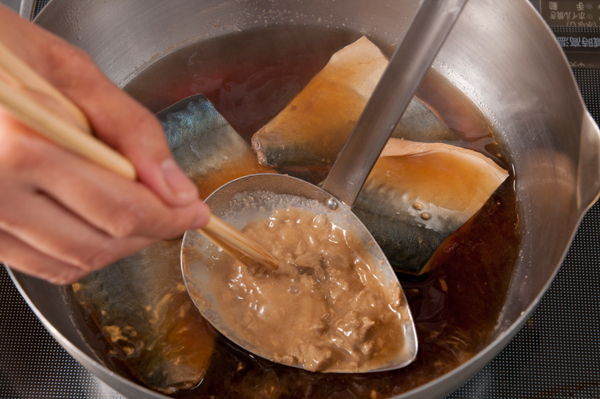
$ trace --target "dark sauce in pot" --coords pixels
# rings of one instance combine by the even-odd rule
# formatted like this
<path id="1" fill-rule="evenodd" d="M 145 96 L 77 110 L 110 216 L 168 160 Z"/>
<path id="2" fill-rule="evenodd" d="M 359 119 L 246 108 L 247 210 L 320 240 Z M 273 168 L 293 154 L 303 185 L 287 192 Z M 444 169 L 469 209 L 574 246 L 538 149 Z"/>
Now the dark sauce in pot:
<path id="1" fill-rule="evenodd" d="M 385 398 L 410 390 L 445 374 L 466 361 L 484 347 L 495 327 L 508 287 L 520 240 L 517 229 L 518 219 L 515 207 L 516 198 L 510 182 L 505 182 L 486 204 L 481 211 L 443 245 L 434 256 L 439 267 L 422 277 L 398 276 L 407 296 L 416 325 L 419 342 L 419 350 L 416 360 L 408 367 L 390 372 L 367 374 L 320 374 L 278 365 L 251 355 L 240 349 L 223 337 L 218 338 L 211 366 L 201 385 L 194 390 L 174 396 L 184 398 L 209 397 L 226 398 Z"/>
<path id="2" fill-rule="evenodd" d="M 513 189 L 515 177 L 511 175 L 477 214 L 442 245 L 432 259 L 434 270 L 421 277 L 400 275 L 416 323 L 419 342 L 419 353 L 414 363 L 405 368 L 390 372 L 367 374 L 319 374 L 279 365 L 251 355 L 222 337 L 218 337 L 208 372 L 199 387 L 173 395 L 180 398 L 385 398 L 410 390 L 445 374 L 470 358 L 486 345 L 493 336 L 509 285 L 513 266 L 517 258 L 520 241 L 517 197 Z M 128 92 L 155 112 L 183 98 L 196 93 L 204 93 L 217 109 L 246 140 L 281 109 L 327 62 L 333 53 L 359 37 L 357 33 L 311 27 L 281 27 L 232 35 L 203 42 L 181 49 L 160 60 L 142 72 L 126 86 Z M 441 117 L 463 140 L 455 144 L 475 149 L 491 157 L 512 173 L 507 153 L 495 141 L 486 121 L 471 102 L 443 78 L 432 70 L 417 94 L 439 112 Z M 376 41 L 388 55 L 392 48 Z"/>

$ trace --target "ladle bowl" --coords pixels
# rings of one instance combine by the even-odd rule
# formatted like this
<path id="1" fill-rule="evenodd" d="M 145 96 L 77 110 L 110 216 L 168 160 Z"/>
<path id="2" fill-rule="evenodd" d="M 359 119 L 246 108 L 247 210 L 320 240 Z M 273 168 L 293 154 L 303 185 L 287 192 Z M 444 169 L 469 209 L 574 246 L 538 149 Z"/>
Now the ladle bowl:
<path id="1" fill-rule="evenodd" d="M 239 230 L 243 229 L 249 222 L 268 218 L 274 211 L 290 207 L 301 208 L 316 214 L 326 213 L 334 225 L 355 235 L 362 243 L 366 243 L 366 251 L 373 261 L 376 275 L 386 290 L 400 285 L 397 277 L 388 261 L 370 233 L 346 205 L 319 187 L 290 176 L 270 174 L 256 174 L 239 178 L 224 185 L 207 198 L 206 202 L 211 208 L 211 212 Z M 223 309 L 219 304 L 218 298 L 212 295 L 214 282 L 216 278 L 214 269 L 207 266 L 211 264 L 210 257 L 214 250 L 212 243 L 196 230 L 189 230 L 184 236 L 181 253 L 181 263 L 185 283 L 192 299 L 204 317 L 224 335 L 240 346 L 266 359 L 274 360 L 274 356 L 254 341 L 247 339 L 224 321 L 222 315 L 229 309 Z M 370 372 L 390 370 L 406 366 L 413 361 L 417 353 L 417 339 L 415 327 L 406 298 L 402 290 L 402 314 L 409 314 L 404 324 L 405 343 L 399 353 L 388 363 L 365 371 Z M 329 372 L 340 372 L 332 368 Z"/>

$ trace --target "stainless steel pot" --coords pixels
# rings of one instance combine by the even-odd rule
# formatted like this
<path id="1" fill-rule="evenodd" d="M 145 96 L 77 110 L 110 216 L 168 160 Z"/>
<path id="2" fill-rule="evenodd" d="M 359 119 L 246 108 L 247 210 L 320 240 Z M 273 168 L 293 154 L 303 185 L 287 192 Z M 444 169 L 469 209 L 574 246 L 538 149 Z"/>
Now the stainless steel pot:
<path id="1" fill-rule="evenodd" d="M 515 267 L 506 302 L 492 340 L 475 357 L 451 372 L 398 398 L 441 398 L 456 389 L 490 362 L 519 330 L 532 313 L 557 272 L 583 214 L 598 198 L 600 191 L 600 132 L 585 108 L 569 66 L 551 32 L 526 0 L 472 0 L 467 6 L 434 64 L 434 68 L 470 97 L 484 113 L 512 156 L 516 175 L 516 189 L 521 202 L 524 236 L 520 256 Z M 312 25 L 350 29 L 392 44 L 398 43 L 418 4 L 418 0 L 246 0 L 227 2 L 219 0 L 108 0 L 101 2 L 90 0 L 53 0 L 35 21 L 87 51 L 103 71 L 118 85 L 123 86 L 146 67 L 170 52 L 189 44 L 234 32 L 283 24 Z M 60 288 L 13 271 L 13 280 L 38 317 L 63 347 L 94 374 L 122 394 L 131 398 L 159 398 L 165 397 L 133 383 L 99 364 L 74 327 L 65 308 Z"/>

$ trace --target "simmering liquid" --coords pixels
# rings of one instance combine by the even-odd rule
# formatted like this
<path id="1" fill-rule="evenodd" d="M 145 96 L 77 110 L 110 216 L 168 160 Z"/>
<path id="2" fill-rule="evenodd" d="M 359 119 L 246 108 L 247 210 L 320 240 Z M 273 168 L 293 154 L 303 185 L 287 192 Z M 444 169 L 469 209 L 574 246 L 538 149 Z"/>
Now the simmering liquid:
<path id="1" fill-rule="evenodd" d="M 419 343 L 417 359 L 408 367 L 394 371 L 370 374 L 319 374 L 275 364 L 251 355 L 222 337 L 218 337 L 207 374 L 200 385 L 194 389 L 173 395 L 182 398 L 306 398 L 384 398 L 407 391 L 443 375 L 469 359 L 487 344 L 493 335 L 498 317 L 504 302 L 520 243 L 518 224 L 518 202 L 513 188 L 514 176 L 510 176 L 478 213 L 439 248 L 432 261 L 433 270 L 422 277 L 399 275 L 416 324 Z M 204 93 L 217 109 L 246 140 L 285 106 L 327 62 L 333 53 L 360 37 L 357 33 L 308 27 L 282 28 L 237 34 L 197 44 L 181 49 L 154 64 L 131 81 L 126 88 L 129 93 L 156 112 L 185 97 L 197 93 Z M 511 171 L 508 155 L 495 141 L 486 121 L 470 101 L 439 75 L 431 70 L 417 94 L 435 109 L 452 130 L 464 139 L 457 145 L 479 150 Z M 385 53 L 390 54 L 390 48 L 382 46 Z M 101 356 L 111 358 L 106 352 Z"/>

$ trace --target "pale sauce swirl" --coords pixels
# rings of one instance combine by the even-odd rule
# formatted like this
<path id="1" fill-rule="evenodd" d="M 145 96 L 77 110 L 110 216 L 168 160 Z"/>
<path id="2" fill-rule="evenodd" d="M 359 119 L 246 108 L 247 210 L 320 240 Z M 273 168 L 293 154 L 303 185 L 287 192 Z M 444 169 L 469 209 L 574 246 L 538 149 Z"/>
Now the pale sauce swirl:
<path id="1" fill-rule="evenodd" d="M 405 324 L 410 322 L 399 284 L 386 287 L 363 244 L 353 234 L 336 226 L 323 214 L 315 215 L 305 210 L 290 208 L 276 211 L 268 219 L 250 223 L 243 231 L 281 260 L 278 270 L 260 270 L 236 261 L 222 252 L 216 252 L 212 259 L 225 263 L 214 269 L 221 275 L 214 282 L 215 297 L 219 298 L 219 308 L 228 310 L 222 318 L 241 336 L 267 349 L 278 362 L 315 371 L 356 372 L 392 362 L 403 351 Z"/>

